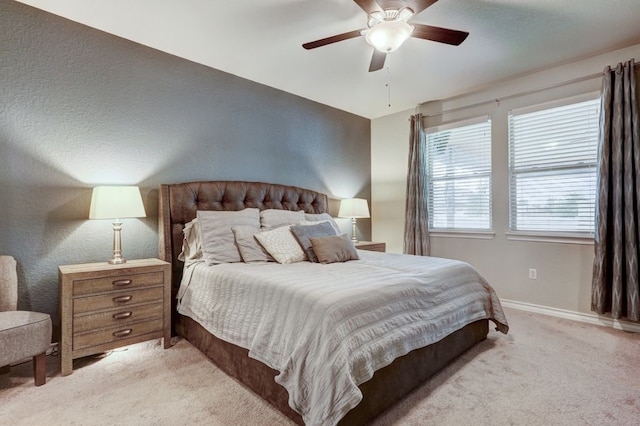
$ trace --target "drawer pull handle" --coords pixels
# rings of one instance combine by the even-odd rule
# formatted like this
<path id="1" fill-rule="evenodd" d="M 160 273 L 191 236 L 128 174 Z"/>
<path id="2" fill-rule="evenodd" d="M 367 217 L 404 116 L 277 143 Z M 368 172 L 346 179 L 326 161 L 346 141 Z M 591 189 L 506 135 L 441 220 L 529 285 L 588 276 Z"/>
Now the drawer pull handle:
<path id="1" fill-rule="evenodd" d="M 114 314 L 113 313 L 112 318 L 117 319 L 125 319 L 131 316 L 132 314 L 131 310 L 126 312 L 123 312 Z"/>
<path id="2" fill-rule="evenodd" d="M 116 331 L 112 333 L 114 337 L 125 337 L 132 333 L 132 329 L 127 329 L 125 330 Z"/>
<path id="3" fill-rule="evenodd" d="M 130 295 L 124 295 L 126 296 L 122 296 L 114 297 L 112 300 L 117 303 L 122 303 L 130 301 L 132 298 L 132 296 Z"/>
<path id="4" fill-rule="evenodd" d="M 112 285 L 117 286 L 124 286 L 129 285 L 133 282 L 132 281 L 131 279 L 127 279 L 123 280 L 117 280 L 112 282 Z"/>

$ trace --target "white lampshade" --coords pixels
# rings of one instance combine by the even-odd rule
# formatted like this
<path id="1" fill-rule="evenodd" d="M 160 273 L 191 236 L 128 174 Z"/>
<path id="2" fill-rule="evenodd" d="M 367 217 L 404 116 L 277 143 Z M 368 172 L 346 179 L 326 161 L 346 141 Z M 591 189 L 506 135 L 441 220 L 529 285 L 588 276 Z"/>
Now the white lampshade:
<path id="1" fill-rule="evenodd" d="M 340 204 L 340 207 L 338 216 L 345 218 L 369 218 L 370 216 L 367 200 L 358 198 L 354 198 L 350 199 L 343 199 Z"/>
<path id="2" fill-rule="evenodd" d="M 367 42 L 377 50 L 384 53 L 389 53 L 394 51 L 400 47 L 411 35 L 414 29 L 414 27 L 401 20 L 392 20 L 390 21 L 383 21 L 374 26 L 367 31 L 365 37 Z"/>
<path id="3" fill-rule="evenodd" d="M 113 244 L 113 257 L 107 261 L 111 264 L 121 264 L 127 262 L 122 256 L 121 234 L 122 226 L 121 218 L 129 218 L 146 217 L 141 195 L 139 188 L 136 186 L 100 186 L 93 189 L 89 216 L 90 219 L 112 219 L 114 235 Z"/>
<path id="4" fill-rule="evenodd" d="M 100 186 L 93 189 L 89 216 L 90 219 L 114 219 L 129 218 L 146 217 L 146 215 L 139 188 L 136 186 Z"/>

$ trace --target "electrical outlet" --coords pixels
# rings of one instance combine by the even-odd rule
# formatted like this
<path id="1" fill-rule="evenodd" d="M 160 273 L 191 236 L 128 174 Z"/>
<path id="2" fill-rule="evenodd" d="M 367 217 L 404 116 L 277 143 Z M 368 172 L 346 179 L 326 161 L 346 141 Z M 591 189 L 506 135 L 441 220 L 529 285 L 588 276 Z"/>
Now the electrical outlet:
<path id="1" fill-rule="evenodd" d="M 534 280 L 537 279 L 537 270 L 532 268 L 530 269 L 529 270 L 529 278 Z"/>

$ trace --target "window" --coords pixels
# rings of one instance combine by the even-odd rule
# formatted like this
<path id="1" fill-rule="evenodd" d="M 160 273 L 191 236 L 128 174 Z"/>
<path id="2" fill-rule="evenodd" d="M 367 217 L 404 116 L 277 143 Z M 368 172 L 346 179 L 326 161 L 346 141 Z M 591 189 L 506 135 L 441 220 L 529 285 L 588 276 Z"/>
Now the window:
<path id="1" fill-rule="evenodd" d="M 483 118 L 450 125 L 426 129 L 428 194 L 429 226 L 431 230 L 477 230 L 486 231 L 491 230 L 491 125 L 490 118 Z"/>
<path id="2" fill-rule="evenodd" d="M 593 233 L 597 177 L 596 172 L 600 101 L 591 95 L 589 100 L 569 100 L 560 105 L 530 108 L 509 112 L 509 173 L 510 195 L 510 230 L 549 233 L 575 233 L 587 235 Z"/>

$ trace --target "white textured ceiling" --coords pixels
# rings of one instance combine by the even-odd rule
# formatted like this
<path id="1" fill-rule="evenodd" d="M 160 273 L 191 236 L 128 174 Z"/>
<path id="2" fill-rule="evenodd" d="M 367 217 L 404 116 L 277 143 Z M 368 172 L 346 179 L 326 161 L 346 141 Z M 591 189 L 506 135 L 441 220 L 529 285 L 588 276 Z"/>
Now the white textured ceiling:
<path id="1" fill-rule="evenodd" d="M 360 37 L 308 51 L 301 47 L 302 43 L 365 27 L 367 15 L 352 0 L 46 0 L 21 0 L 21 2 L 162 51 L 368 118 L 375 118 L 413 107 L 422 102 L 447 98 L 515 76 L 584 58 L 606 51 L 640 43 L 640 0 L 440 0 L 409 21 L 467 31 L 471 35 L 458 47 L 412 38 L 390 56 L 390 67 L 373 73 L 367 72 L 373 49 Z"/>

